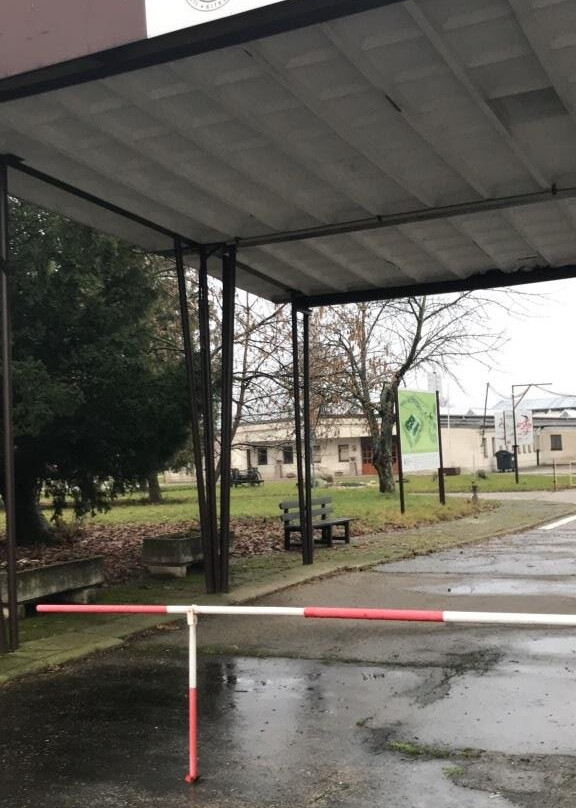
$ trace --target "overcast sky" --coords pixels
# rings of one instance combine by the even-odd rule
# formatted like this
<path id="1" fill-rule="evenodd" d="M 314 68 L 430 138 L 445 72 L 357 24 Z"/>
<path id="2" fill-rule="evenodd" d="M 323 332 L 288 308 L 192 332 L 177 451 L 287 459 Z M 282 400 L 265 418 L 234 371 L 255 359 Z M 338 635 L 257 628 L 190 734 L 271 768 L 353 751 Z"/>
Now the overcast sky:
<path id="1" fill-rule="evenodd" d="M 465 413 L 470 407 L 483 408 L 487 382 L 491 387 L 489 405 L 497 400 L 499 394 L 510 397 L 512 385 L 551 382 L 549 390 L 565 394 L 576 394 L 576 279 L 519 287 L 529 295 L 522 302 L 526 314 L 520 318 L 495 310 L 492 324 L 506 331 L 506 341 L 489 367 L 485 367 L 473 360 L 466 361 L 453 369 L 463 388 L 463 393 L 452 380 L 444 379 L 444 395 L 448 397 L 451 413 Z M 420 379 L 419 388 L 426 381 Z M 532 395 L 539 395 L 541 391 L 534 391 Z"/>

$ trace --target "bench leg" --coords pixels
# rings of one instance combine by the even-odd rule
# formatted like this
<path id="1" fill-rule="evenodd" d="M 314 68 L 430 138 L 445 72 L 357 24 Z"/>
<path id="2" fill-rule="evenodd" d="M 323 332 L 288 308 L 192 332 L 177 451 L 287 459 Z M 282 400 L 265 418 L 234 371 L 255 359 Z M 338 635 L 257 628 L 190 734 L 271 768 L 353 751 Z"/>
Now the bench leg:
<path id="1" fill-rule="evenodd" d="M 322 542 L 329 546 L 329 547 L 333 546 L 332 525 L 328 527 L 322 528 Z"/>
<path id="2" fill-rule="evenodd" d="M 284 547 L 285 551 L 287 551 L 291 549 L 290 531 L 285 531 L 284 538 Z"/>
<path id="3" fill-rule="evenodd" d="M 350 523 L 346 523 L 344 527 L 345 527 L 344 537 L 345 539 L 345 543 L 348 544 L 350 543 Z"/>

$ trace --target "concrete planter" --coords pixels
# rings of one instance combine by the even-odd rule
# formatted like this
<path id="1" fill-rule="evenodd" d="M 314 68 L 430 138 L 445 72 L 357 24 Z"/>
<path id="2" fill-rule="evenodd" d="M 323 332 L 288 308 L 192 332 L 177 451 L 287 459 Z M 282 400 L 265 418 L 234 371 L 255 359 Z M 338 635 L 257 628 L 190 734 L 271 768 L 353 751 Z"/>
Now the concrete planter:
<path id="1" fill-rule="evenodd" d="M 18 571 L 16 575 L 17 579 L 17 603 L 24 605 L 34 603 L 55 596 L 67 602 L 87 603 L 91 601 L 95 588 L 103 584 L 104 580 L 104 561 L 103 556 L 95 556 Z M 6 593 L 6 573 L 1 573 L 0 578 L 0 586 Z"/>
<path id="2" fill-rule="evenodd" d="M 189 566 L 203 560 L 200 531 L 191 531 L 186 534 L 169 534 L 156 537 L 144 538 L 142 549 L 142 561 L 150 574 L 171 577 L 185 577 Z"/>
<path id="3" fill-rule="evenodd" d="M 156 537 L 144 538 L 142 549 L 142 562 L 151 575 L 171 577 L 185 577 L 190 566 L 203 561 L 201 534 L 198 530 L 192 530 L 185 534 L 169 534 Z M 230 531 L 230 543 L 233 547 L 234 539 L 234 533 Z"/>

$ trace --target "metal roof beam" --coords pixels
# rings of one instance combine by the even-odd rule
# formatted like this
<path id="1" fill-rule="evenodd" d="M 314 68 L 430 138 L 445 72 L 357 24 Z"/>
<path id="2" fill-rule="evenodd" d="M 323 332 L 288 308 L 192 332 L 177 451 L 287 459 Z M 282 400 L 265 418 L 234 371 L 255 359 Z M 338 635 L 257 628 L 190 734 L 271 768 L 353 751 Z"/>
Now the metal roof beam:
<path id="1" fill-rule="evenodd" d="M 553 187 L 548 190 L 534 193 L 476 201 L 432 208 L 425 208 L 401 213 L 377 216 L 364 219 L 266 235 L 234 239 L 232 243 L 242 247 L 256 247 L 352 233 L 395 227 L 400 225 L 444 219 L 466 215 L 572 198 L 576 198 L 576 187 L 561 189 Z"/>
<path id="2" fill-rule="evenodd" d="M 507 287 L 574 278 L 576 277 L 576 264 L 557 267 L 537 267 L 533 269 L 515 271 L 511 273 L 505 273 L 498 270 L 490 270 L 480 275 L 476 274 L 466 279 L 432 282 L 423 284 L 364 290 L 351 293 L 317 295 L 297 298 L 296 303 L 299 308 L 307 308 L 394 299 L 410 297 L 492 289 L 500 287 Z"/>
<path id="3" fill-rule="evenodd" d="M 5 159 L 10 168 L 18 171 L 69 194 L 121 217 L 125 218 L 151 230 L 173 239 L 179 237 L 195 251 L 201 247 L 198 243 L 156 223 L 88 192 L 81 190 L 70 184 L 31 167 L 25 164 L 22 159 L 14 155 L 4 155 Z"/>

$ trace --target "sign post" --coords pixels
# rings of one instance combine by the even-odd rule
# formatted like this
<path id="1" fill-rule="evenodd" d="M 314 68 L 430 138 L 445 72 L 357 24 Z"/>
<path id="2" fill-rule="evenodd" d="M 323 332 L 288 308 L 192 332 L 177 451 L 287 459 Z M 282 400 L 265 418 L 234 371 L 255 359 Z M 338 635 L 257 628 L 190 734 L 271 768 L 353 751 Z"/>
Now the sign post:
<path id="1" fill-rule="evenodd" d="M 442 439 L 440 415 L 440 396 L 439 391 L 436 391 L 436 401 L 437 423 L 438 445 L 439 460 L 438 473 L 439 501 L 442 505 L 446 505 L 446 499 L 444 473 Z"/>
<path id="2" fill-rule="evenodd" d="M 402 450 L 401 435 L 400 409 L 399 398 L 399 392 L 397 388 L 395 399 L 396 421 L 397 445 L 397 460 L 399 479 L 400 505 L 401 514 L 406 513 L 403 468 Z"/>

